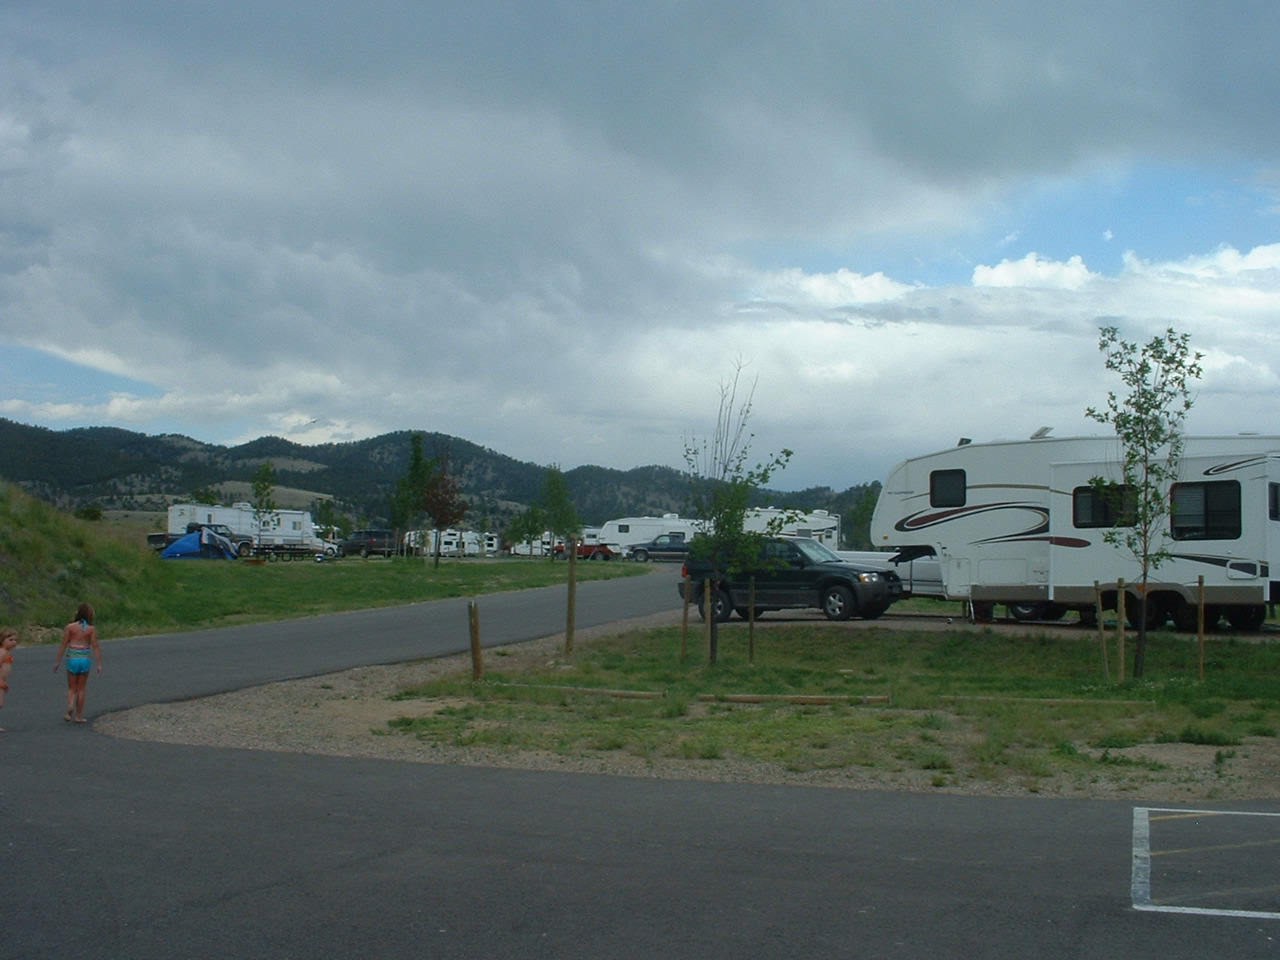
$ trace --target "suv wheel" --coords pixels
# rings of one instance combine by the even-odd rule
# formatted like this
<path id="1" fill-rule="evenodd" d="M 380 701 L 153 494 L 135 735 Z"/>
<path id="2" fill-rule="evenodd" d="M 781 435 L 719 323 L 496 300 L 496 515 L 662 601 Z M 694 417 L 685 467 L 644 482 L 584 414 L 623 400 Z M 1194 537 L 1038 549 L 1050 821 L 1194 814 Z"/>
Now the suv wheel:
<path id="1" fill-rule="evenodd" d="M 711 615 L 715 622 L 720 623 L 727 621 L 730 617 L 733 611 L 730 597 L 722 590 L 717 588 L 712 591 L 710 603 L 711 607 Z M 703 620 L 707 620 L 707 603 L 704 595 L 699 596 L 698 611 Z"/>
<path id="2" fill-rule="evenodd" d="M 639 562 L 647 562 L 649 558 L 649 554 L 647 550 L 639 549 L 633 552 L 633 557 L 634 561 Z"/>
<path id="3" fill-rule="evenodd" d="M 840 584 L 835 584 L 823 589 L 821 608 L 827 619 L 834 621 L 848 620 L 854 613 L 856 605 L 854 595 L 848 587 Z"/>

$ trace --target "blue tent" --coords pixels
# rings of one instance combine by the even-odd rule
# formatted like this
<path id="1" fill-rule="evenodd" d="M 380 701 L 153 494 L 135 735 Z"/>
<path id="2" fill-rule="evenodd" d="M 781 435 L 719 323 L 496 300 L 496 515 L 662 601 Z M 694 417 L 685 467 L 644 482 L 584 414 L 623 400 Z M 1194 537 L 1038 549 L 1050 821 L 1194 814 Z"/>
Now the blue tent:
<path id="1" fill-rule="evenodd" d="M 236 546 L 229 540 L 207 529 L 202 528 L 182 537 L 167 547 L 161 554 L 162 559 L 197 559 L 201 558 L 220 559 L 237 559 Z"/>

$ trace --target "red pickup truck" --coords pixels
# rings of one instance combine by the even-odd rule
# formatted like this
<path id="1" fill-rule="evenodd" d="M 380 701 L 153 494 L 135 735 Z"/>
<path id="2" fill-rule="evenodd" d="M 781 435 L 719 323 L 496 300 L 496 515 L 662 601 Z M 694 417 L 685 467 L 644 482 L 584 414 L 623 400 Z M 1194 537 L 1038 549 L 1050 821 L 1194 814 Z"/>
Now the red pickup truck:
<path id="1" fill-rule="evenodd" d="M 577 555 L 580 560 L 612 560 L 618 555 L 605 544 L 595 543 L 579 542 L 577 546 Z M 565 544 L 557 544 L 554 549 L 554 553 L 557 558 L 565 558 Z"/>

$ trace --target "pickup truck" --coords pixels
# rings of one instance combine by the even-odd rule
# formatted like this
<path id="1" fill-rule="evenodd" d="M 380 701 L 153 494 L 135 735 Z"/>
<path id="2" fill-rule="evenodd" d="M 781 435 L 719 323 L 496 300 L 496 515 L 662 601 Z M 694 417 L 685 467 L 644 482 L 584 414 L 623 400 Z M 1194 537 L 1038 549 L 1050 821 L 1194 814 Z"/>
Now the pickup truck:
<path id="1" fill-rule="evenodd" d="M 596 542 L 579 542 L 577 546 L 577 555 L 580 560 L 612 560 L 616 555 L 608 545 Z M 557 544 L 554 548 L 554 557 L 563 560 L 566 556 L 566 548 L 564 544 Z"/>
<path id="2" fill-rule="evenodd" d="M 765 539 L 759 568 L 737 573 L 713 585 L 712 616 L 722 623 L 734 612 L 745 618 L 751 610 L 751 582 L 754 578 L 754 611 L 756 616 L 769 610 L 819 608 L 829 620 L 840 621 L 856 616 L 869 620 L 879 618 L 901 594 L 901 583 L 896 574 L 842 559 L 821 543 L 807 538 L 771 537 Z M 711 565 L 691 557 L 686 561 L 679 589 L 682 599 L 688 590 L 690 602 L 695 603 L 705 620 L 707 613 L 703 599 Z"/>

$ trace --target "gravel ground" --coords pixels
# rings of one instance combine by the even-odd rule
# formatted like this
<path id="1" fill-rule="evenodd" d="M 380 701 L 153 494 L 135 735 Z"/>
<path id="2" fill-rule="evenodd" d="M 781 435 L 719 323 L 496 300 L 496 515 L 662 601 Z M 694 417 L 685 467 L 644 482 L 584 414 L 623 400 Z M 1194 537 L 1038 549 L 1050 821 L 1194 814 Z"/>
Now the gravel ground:
<path id="1" fill-rule="evenodd" d="M 470 657 L 463 655 L 397 665 L 359 668 L 321 677 L 265 685 L 198 700 L 146 706 L 97 718 L 94 729 L 112 736 L 170 743 L 420 762 L 611 774 L 621 776 L 764 783 L 981 795 L 1115 797 L 1152 802 L 1273 798 L 1280 792 L 1280 745 L 1275 738 L 1250 738 L 1223 763 L 1220 748 L 1182 744 L 1148 744 L 1110 752 L 1111 759 L 1124 760 L 1089 778 L 1062 774 L 1030 778 L 1013 776 L 997 781 L 965 773 L 958 764 L 956 775 L 940 778 L 937 773 L 896 764 L 797 772 L 775 765 L 735 759 L 691 760 L 635 757 L 616 750 L 569 758 L 548 753 L 450 748 L 423 744 L 413 737 L 388 733 L 387 722 L 396 717 L 429 715 L 441 706 L 429 701 L 390 701 L 387 696 L 407 686 L 441 676 L 470 673 Z M 487 652 L 488 665 L 500 660 L 503 673 L 555 659 L 563 651 L 563 635 Z M 578 648 L 622 630 L 679 624 L 679 613 L 649 617 L 575 633 Z M 889 615 L 875 624 L 906 629 L 955 629 L 965 624 L 934 618 Z M 955 730 L 944 745 L 960 755 L 968 735 L 963 719 L 952 717 Z M 985 625 L 980 629 L 1021 630 L 1019 625 Z M 1139 761 L 1153 761 L 1164 768 L 1155 772 Z"/>

